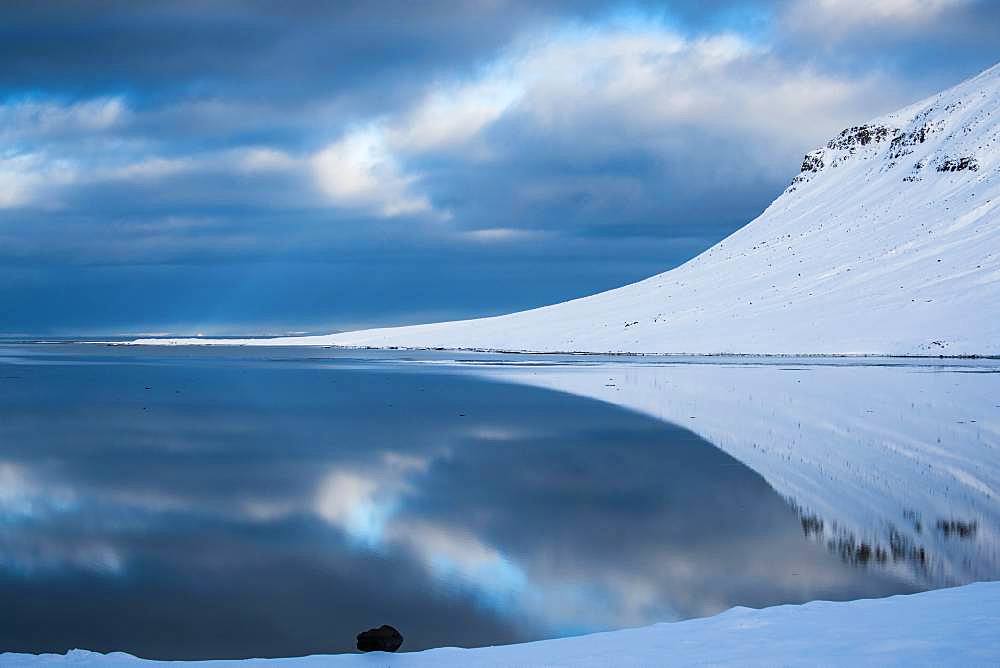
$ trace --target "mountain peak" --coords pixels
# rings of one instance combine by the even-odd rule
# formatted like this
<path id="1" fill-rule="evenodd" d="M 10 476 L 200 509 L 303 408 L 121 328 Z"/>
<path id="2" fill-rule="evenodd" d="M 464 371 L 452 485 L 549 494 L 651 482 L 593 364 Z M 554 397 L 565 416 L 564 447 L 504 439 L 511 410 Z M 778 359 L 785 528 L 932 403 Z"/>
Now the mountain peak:
<path id="1" fill-rule="evenodd" d="M 806 154 L 799 173 L 786 190 L 786 194 L 795 192 L 821 174 L 845 165 L 864 172 L 864 177 L 869 180 L 880 174 L 912 184 L 940 174 L 963 172 L 970 177 L 982 169 L 996 169 L 997 148 L 1000 137 L 996 115 L 1000 106 L 1000 63 L 961 84 L 898 111 L 887 114 L 862 125 L 847 128 L 823 146 Z"/>

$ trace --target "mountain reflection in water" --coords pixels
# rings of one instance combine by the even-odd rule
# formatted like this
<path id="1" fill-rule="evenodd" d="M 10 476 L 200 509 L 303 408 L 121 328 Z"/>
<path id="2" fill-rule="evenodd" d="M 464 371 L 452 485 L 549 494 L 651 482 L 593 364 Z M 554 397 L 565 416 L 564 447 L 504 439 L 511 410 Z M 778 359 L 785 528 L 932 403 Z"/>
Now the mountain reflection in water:
<path id="1" fill-rule="evenodd" d="M 507 369 L 504 379 L 596 398 L 688 428 L 759 473 L 800 513 L 804 533 L 850 563 L 882 567 L 924 589 L 1000 578 L 1000 360 L 806 360 L 810 363 L 791 366 L 730 359 L 699 364 L 675 363 L 558 366 L 547 370 Z"/>

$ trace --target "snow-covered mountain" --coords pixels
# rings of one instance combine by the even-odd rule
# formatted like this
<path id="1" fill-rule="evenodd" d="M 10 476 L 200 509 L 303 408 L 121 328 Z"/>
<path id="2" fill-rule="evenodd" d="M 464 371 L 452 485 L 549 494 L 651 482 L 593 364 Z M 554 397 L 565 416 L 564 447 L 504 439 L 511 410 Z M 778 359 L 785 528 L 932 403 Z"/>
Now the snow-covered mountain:
<path id="1" fill-rule="evenodd" d="M 805 156 L 800 172 L 784 192 L 754 221 L 682 266 L 631 285 L 560 304 L 497 317 L 308 337 L 224 342 L 236 343 L 465 348 L 503 350 L 671 353 L 846 354 L 1000 354 L 1000 64 L 958 86 L 896 112 L 848 129 Z"/>

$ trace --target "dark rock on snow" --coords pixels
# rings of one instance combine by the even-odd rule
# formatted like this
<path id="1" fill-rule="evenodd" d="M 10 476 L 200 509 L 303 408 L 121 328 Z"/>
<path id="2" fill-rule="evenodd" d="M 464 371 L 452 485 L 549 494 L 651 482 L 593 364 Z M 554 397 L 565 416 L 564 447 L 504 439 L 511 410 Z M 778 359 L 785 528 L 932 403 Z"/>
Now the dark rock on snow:
<path id="1" fill-rule="evenodd" d="M 383 625 L 376 629 L 370 629 L 357 635 L 357 648 L 362 652 L 380 651 L 393 652 L 397 651 L 403 642 L 403 637 L 399 631 L 393 627 L 388 625 Z"/>
<path id="2" fill-rule="evenodd" d="M 937 166 L 937 171 L 942 172 L 951 172 L 967 170 L 974 171 L 978 171 L 979 167 L 975 158 L 971 156 L 967 156 L 956 159 L 946 159 Z"/>
<path id="3" fill-rule="evenodd" d="M 827 142 L 827 148 L 853 151 L 860 146 L 865 146 L 873 142 L 881 142 L 888 138 L 893 131 L 885 126 L 869 124 L 849 128 L 842 131 L 839 136 Z"/>
<path id="4" fill-rule="evenodd" d="M 808 172 L 806 171 L 816 172 L 820 171 L 824 166 L 823 157 L 824 153 L 822 149 L 818 149 L 810 152 L 805 155 L 801 166 L 800 172 Z"/>

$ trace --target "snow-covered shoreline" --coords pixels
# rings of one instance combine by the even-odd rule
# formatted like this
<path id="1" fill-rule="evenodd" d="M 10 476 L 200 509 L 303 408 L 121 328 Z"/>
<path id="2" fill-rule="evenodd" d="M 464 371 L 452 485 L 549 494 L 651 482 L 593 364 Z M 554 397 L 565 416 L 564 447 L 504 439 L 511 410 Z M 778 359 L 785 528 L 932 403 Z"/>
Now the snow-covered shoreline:
<path id="1" fill-rule="evenodd" d="M 139 339 L 127 341 L 80 341 L 85 344 L 114 346 L 213 347 L 231 347 L 235 348 L 260 346 L 275 347 L 307 347 L 347 351 L 443 352 L 456 353 L 474 353 L 508 355 L 597 357 L 683 358 L 712 359 L 848 359 L 929 360 L 991 360 L 1000 359 L 1000 354 L 982 354 L 976 353 L 954 354 L 885 353 L 874 352 L 852 353 L 820 353 L 798 352 L 768 353 L 717 352 L 713 353 L 683 352 L 649 352 L 578 350 L 543 350 L 504 348 L 374 345 L 343 345 L 312 341 L 289 343 L 283 338 L 280 344 L 275 337 L 259 337 L 243 339 L 222 339 L 203 337 L 181 337 L 173 338 Z M 31 342 L 45 345 L 50 342 Z"/>
<path id="2" fill-rule="evenodd" d="M 1000 645 L 996 631 L 1000 626 L 1000 581 L 916 594 L 836 603 L 823 601 L 761 609 L 735 608 L 712 617 L 595 634 L 512 645 L 471 649 L 442 648 L 418 652 L 327 655 L 274 659 L 220 660 L 192 663 L 207 668 L 262 665 L 294 668 L 320 666 L 399 666 L 404 668 L 486 666 L 573 666 L 577 667 L 689 665 L 846 665 L 931 665 L 994 666 L 1000 663 Z M 124 653 L 102 654 L 79 650 L 62 655 L 0 654 L 0 666 L 7 668 L 119 666 L 165 666 L 179 663 L 145 660 Z"/>

